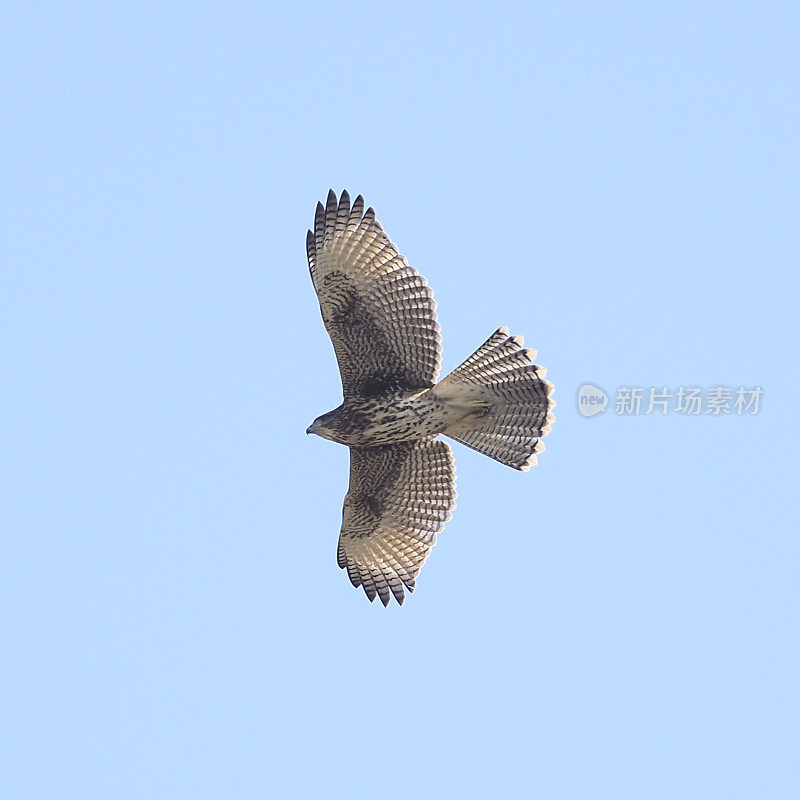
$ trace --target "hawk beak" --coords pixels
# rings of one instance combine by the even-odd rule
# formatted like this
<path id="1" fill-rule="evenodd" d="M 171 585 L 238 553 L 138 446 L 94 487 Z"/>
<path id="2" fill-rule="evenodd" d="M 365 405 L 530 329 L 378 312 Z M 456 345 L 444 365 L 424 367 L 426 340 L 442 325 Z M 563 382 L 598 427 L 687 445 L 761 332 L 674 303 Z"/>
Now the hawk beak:
<path id="1" fill-rule="evenodd" d="M 307 435 L 312 433 L 313 431 L 312 432 L 313 425 L 307 428 L 306 433 Z"/>

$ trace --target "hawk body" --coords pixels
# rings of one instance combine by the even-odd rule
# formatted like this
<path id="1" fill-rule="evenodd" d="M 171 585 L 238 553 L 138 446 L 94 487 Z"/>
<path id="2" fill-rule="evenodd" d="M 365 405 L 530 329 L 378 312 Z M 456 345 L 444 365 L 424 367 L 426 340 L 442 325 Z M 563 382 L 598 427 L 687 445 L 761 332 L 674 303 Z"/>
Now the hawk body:
<path id="1" fill-rule="evenodd" d="M 339 443 L 359 447 L 376 446 L 430 438 L 444 432 L 451 423 L 471 413 L 482 413 L 482 407 L 462 409 L 441 399 L 430 388 L 417 392 L 398 391 L 367 398 L 349 398 L 338 408 L 318 418 L 309 430 Z"/>
<path id="2" fill-rule="evenodd" d="M 511 337 L 505 328 L 498 329 L 471 357 L 438 384 L 442 344 L 432 292 L 426 282 L 398 251 L 359 195 L 351 206 L 347 191 L 339 199 L 330 191 L 325 205 L 317 205 L 314 228 L 306 237 L 309 266 L 326 328 L 332 341 L 342 377 L 343 403 L 336 409 L 317 418 L 307 431 L 350 446 L 350 485 L 345 499 L 337 560 L 355 586 L 362 586 L 371 601 L 378 595 L 385 606 L 393 595 L 402 605 L 405 588 L 412 592 L 419 572 L 456 504 L 455 469 L 449 445 L 435 437 L 443 433 L 519 471 L 529 469 L 544 448 L 540 441 L 552 425 L 552 386 L 544 378 L 545 370 L 532 364 L 534 351 L 522 348 L 522 337 Z"/>

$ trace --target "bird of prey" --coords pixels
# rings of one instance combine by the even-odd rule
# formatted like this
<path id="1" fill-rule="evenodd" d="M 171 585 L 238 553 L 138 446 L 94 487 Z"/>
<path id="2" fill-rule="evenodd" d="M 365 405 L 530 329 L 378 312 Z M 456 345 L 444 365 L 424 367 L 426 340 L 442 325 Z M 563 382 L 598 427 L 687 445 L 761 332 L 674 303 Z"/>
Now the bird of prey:
<path id="1" fill-rule="evenodd" d="M 402 605 L 405 588 L 414 591 L 416 578 L 456 504 L 455 471 L 451 448 L 436 436 L 443 434 L 517 470 L 528 470 L 544 447 L 539 439 L 551 430 L 552 385 L 544 379 L 545 369 L 531 363 L 536 351 L 523 348 L 523 340 L 502 326 L 462 364 L 440 382 L 441 340 L 432 292 L 425 280 L 397 249 L 359 195 L 352 204 L 346 190 L 339 199 L 330 191 L 325 205 L 318 203 L 313 228 L 307 235 L 308 263 L 326 328 L 332 341 L 342 379 L 343 401 L 339 408 L 318 417 L 306 431 L 350 447 L 350 476 L 338 546 L 338 563 L 355 587 L 362 586 L 370 602 L 378 595 L 385 607 L 393 596 Z"/>

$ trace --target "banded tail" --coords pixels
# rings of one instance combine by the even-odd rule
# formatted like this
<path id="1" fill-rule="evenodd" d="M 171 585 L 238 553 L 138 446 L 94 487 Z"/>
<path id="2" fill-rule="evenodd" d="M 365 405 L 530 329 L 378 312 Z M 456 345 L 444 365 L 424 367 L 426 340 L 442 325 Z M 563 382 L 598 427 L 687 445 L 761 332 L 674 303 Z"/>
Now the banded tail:
<path id="1" fill-rule="evenodd" d="M 552 384 L 544 379 L 547 370 L 531 363 L 536 351 L 523 348 L 522 336 L 510 336 L 507 328 L 501 327 L 464 362 L 431 390 L 451 408 L 465 413 L 453 415 L 458 418 L 444 430 L 444 434 L 508 466 L 525 471 L 537 462 L 537 454 L 546 449 L 539 439 L 549 432 L 554 419 L 551 410 L 555 404 L 549 397 L 553 390 Z"/>

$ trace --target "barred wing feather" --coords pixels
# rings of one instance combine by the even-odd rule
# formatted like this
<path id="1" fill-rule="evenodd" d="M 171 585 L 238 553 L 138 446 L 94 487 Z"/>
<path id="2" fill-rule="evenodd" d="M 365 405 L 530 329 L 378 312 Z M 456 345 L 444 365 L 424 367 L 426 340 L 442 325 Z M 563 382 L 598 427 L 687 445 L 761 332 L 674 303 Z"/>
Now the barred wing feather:
<path id="1" fill-rule="evenodd" d="M 385 606 L 389 603 L 392 594 L 400 605 L 404 600 L 404 587 L 413 592 L 416 578 L 455 506 L 455 468 L 450 447 L 442 440 L 422 440 L 414 442 L 368 448 L 351 448 L 350 485 L 344 502 L 342 527 L 338 547 L 338 563 L 347 573 L 354 586 L 362 586 L 371 602 L 378 595 Z"/>
<path id="2" fill-rule="evenodd" d="M 323 320 L 334 346 L 340 370 L 345 397 L 369 397 L 392 391 L 430 388 L 437 380 L 441 362 L 441 339 L 432 290 L 390 240 L 370 208 L 365 211 L 363 198 L 358 195 L 351 207 L 348 192 L 343 192 L 339 202 L 330 190 L 325 206 L 319 203 L 316 210 L 314 230 L 307 233 L 307 253 L 311 275 L 320 304 Z"/>

